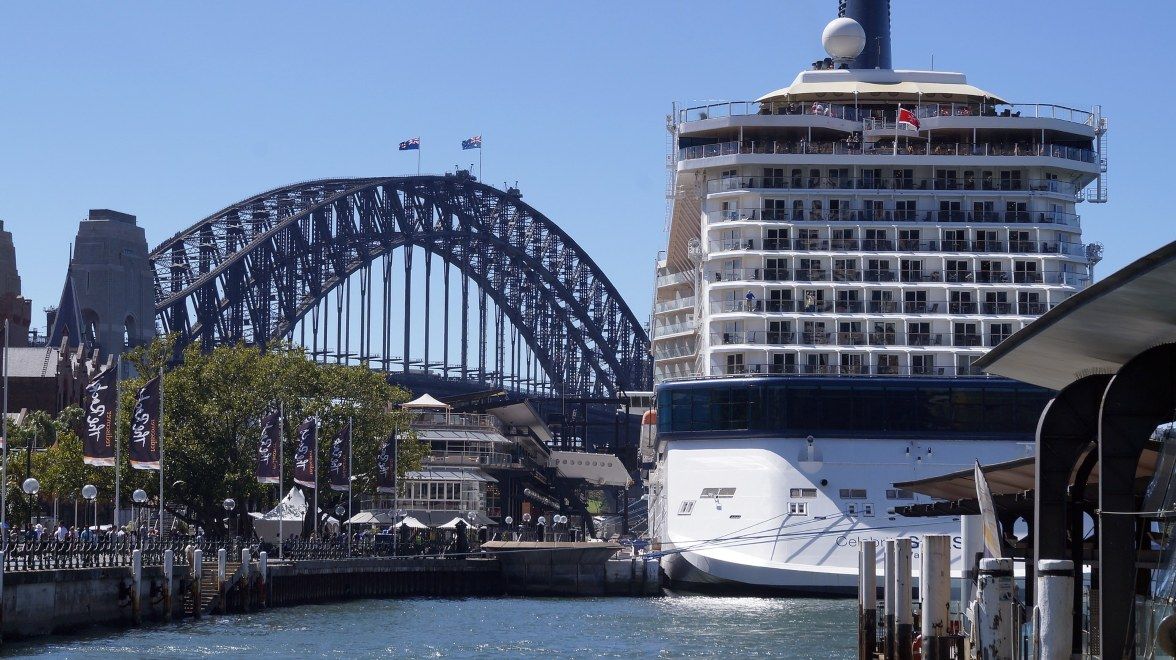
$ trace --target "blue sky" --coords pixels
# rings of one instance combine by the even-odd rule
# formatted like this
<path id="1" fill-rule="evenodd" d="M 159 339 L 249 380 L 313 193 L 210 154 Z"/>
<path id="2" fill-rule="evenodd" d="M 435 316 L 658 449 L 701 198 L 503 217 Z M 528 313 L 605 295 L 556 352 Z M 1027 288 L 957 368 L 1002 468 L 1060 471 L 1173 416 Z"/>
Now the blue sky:
<path id="1" fill-rule="evenodd" d="M 33 299 L 35 314 L 57 300 L 75 227 L 89 208 L 110 208 L 136 214 L 152 245 L 221 207 L 275 185 L 328 176 L 405 174 L 416 170 L 415 154 L 396 152 L 397 141 L 420 135 L 424 171 L 436 172 L 476 162 L 476 152 L 461 152 L 460 140 L 480 132 L 484 139 L 485 181 L 519 183 L 526 200 L 555 220 L 590 252 L 643 320 L 649 313 L 655 255 L 663 246 L 666 133 L 663 120 L 673 101 L 745 100 L 788 84 L 806 64 L 821 56 L 820 31 L 836 12 L 836 0 L 725 2 L 553 3 L 350 2 L 31 3 L 5 5 L 0 45 L 0 216 L 14 235 L 25 294 Z M 900 68 L 934 68 L 966 72 L 971 82 L 1017 102 L 1050 102 L 1086 109 L 1098 102 L 1109 118 L 1110 204 L 1080 206 L 1086 239 L 1106 245 L 1102 276 L 1176 237 L 1162 193 L 1176 140 L 1169 119 L 1176 107 L 1169 44 L 1176 4 L 1162 2 L 893 0 L 894 64 Z"/>

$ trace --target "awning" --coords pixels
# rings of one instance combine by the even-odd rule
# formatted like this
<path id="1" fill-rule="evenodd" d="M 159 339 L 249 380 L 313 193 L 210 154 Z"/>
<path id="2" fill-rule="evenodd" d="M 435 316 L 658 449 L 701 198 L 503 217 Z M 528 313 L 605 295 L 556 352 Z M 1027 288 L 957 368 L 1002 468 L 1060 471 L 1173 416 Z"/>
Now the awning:
<path id="1" fill-rule="evenodd" d="M 407 527 L 411 529 L 429 529 L 429 527 L 412 516 L 408 516 L 393 526 L 396 528 Z"/>
<path id="2" fill-rule="evenodd" d="M 893 99 L 919 97 L 928 102 L 961 102 L 970 99 L 987 99 L 991 102 L 1005 102 L 997 96 L 971 85 L 960 83 L 939 83 L 906 81 L 889 83 L 868 82 L 852 80 L 821 82 L 799 82 L 761 96 L 756 102 L 775 100 L 850 100 L 856 94 L 860 100 Z"/>
<path id="3" fill-rule="evenodd" d="M 571 479 L 583 479 L 595 485 L 602 485 L 627 487 L 631 481 L 628 472 L 619 459 L 615 455 L 580 452 L 552 451 L 547 466 L 556 468 L 558 476 Z"/>
<path id="4" fill-rule="evenodd" d="M 545 443 L 549 443 L 553 440 L 554 436 L 538 412 L 527 401 L 486 408 L 486 412 L 494 416 L 506 424 L 512 426 L 530 429 L 538 439 Z"/>
<path id="5" fill-rule="evenodd" d="M 407 472 L 403 479 L 407 481 L 445 481 L 476 482 L 497 483 L 497 479 L 477 469 L 451 468 L 437 467 Z"/>
<path id="6" fill-rule="evenodd" d="M 1130 359 L 1150 348 L 1176 339 L 1176 243 L 1172 242 L 1123 268 L 1066 300 L 995 347 L 974 363 L 977 369 L 1057 390 L 1084 376 L 1101 373 L 1114 373 Z"/>
<path id="7" fill-rule="evenodd" d="M 1035 457 L 1027 457 L 981 467 L 993 496 L 1017 496 L 1034 489 Z M 918 480 L 894 483 L 895 488 L 909 491 L 944 500 L 976 499 L 976 491 L 973 467 L 960 471 Z M 1143 450 L 1136 472 L 1137 479 L 1148 479 L 1154 474 L 1159 456 L 1158 444 L 1153 443 Z M 1099 469 L 1096 463 L 1088 479 L 1087 486 L 1098 484 L 1099 479 Z M 1079 458 L 1077 465 L 1083 463 Z"/>
<path id="8" fill-rule="evenodd" d="M 498 444 L 513 444 L 510 440 L 498 433 L 491 431 L 454 429 L 450 428 L 422 428 L 416 430 L 418 440 L 425 442 L 437 441 L 482 442 Z"/>
<path id="9" fill-rule="evenodd" d="M 400 408 L 411 409 L 443 409 L 447 410 L 451 408 L 450 405 L 440 401 L 427 393 L 411 401 L 401 404 Z"/>

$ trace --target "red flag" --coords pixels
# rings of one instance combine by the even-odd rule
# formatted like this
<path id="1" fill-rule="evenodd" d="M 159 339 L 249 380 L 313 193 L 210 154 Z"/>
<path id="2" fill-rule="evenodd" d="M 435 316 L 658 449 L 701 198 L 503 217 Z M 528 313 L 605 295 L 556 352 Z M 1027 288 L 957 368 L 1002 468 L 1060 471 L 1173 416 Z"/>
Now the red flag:
<path id="1" fill-rule="evenodd" d="M 897 121 L 899 123 L 905 123 L 914 127 L 917 131 L 920 127 L 920 123 L 914 113 L 899 106 Z"/>

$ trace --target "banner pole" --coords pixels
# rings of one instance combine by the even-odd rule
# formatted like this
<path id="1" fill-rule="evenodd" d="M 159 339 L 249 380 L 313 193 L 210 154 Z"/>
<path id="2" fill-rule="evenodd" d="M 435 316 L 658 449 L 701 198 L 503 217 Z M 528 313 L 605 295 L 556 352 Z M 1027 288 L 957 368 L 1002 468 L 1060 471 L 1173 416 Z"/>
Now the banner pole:
<path id="1" fill-rule="evenodd" d="M 7 498 L 7 485 L 8 441 L 7 431 L 9 387 L 9 334 L 10 324 L 9 319 L 4 320 L 3 371 L 3 405 L 2 418 L 0 418 L 0 437 L 3 441 L 3 448 L 2 465 L 0 465 L 0 532 L 4 535 L 2 540 L 5 544 L 8 539 L 8 533 L 6 520 Z"/>
<path id="2" fill-rule="evenodd" d="M 349 416 L 348 425 L 348 521 L 353 517 L 352 508 L 353 499 L 352 494 L 353 483 L 352 478 L 353 471 L 352 460 L 352 447 L 354 440 L 352 429 L 353 427 L 353 418 Z M 349 559 L 352 554 L 352 535 L 349 528 L 345 528 L 347 535 L 348 545 L 347 543 Z"/>
<path id="3" fill-rule="evenodd" d="M 284 498 L 284 407 L 284 403 L 279 402 L 279 482 L 277 488 L 277 492 L 279 519 L 279 536 L 278 541 L 279 559 L 283 559 L 284 539 L 284 511 L 280 508 Z"/>
<path id="4" fill-rule="evenodd" d="M 113 518 L 114 530 L 116 534 L 120 524 L 119 509 L 120 505 L 121 469 L 121 421 L 122 417 L 121 394 L 121 354 L 117 357 L 116 366 L 116 381 L 115 385 L 116 399 L 118 406 L 116 414 L 115 451 L 115 464 L 114 511 Z"/>
<path id="5" fill-rule="evenodd" d="M 319 496 L 318 461 L 318 447 L 317 442 L 319 433 L 319 420 L 316 418 L 314 428 L 312 463 L 314 474 L 314 497 L 313 526 L 312 535 L 321 539 L 318 534 L 319 528 L 319 513 L 318 500 Z"/>
<path id="6" fill-rule="evenodd" d="M 163 376 L 164 372 L 162 364 L 159 368 L 159 390 L 160 394 L 159 399 L 159 426 L 158 430 L 159 446 L 159 539 L 163 540 L 164 492 L 164 435 L 163 431 L 164 409 L 164 381 Z"/>

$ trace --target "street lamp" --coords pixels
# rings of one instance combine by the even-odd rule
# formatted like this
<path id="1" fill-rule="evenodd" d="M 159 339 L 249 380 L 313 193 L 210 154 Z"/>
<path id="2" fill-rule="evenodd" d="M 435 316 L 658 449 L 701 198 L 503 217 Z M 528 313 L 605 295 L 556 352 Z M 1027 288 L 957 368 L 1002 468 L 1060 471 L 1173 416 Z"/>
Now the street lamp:
<path id="1" fill-rule="evenodd" d="M 227 515 L 226 520 L 226 533 L 228 530 L 228 523 L 231 519 L 232 513 L 236 506 L 236 501 L 232 498 L 226 498 L 222 503 L 222 505 L 225 510 Z M 236 531 L 234 525 L 234 533 Z"/>
<path id="2" fill-rule="evenodd" d="M 30 515 L 32 515 L 33 509 L 36 505 L 36 495 L 39 491 L 40 485 L 38 480 L 32 477 L 28 477 L 22 484 L 22 490 L 30 496 Z M 36 517 L 38 518 L 37 522 L 39 523 L 39 515 Z"/>
<path id="3" fill-rule="evenodd" d="M 140 507 L 135 516 L 135 529 L 136 537 L 139 536 L 142 525 L 140 518 L 142 512 L 141 508 L 148 498 L 146 491 L 142 489 L 137 489 L 132 493 L 133 507 L 136 503 Z"/>
<path id="4" fill-rule="evenodd" d="M 523 534 L 524 536 L 531 520 L 531 516 L 530 513 L 524 513 L 522 516 L 522 522 Z"/>
<path id="5" fill-rule="evenodd" d="M 97 526 L 97 502 L 96 500 L 98 492 L 96 487 L 92 484 L 87 484 L 83 486 L 81 493 L 83 497 L 88 500 L 92 501 L 94 513 L 94 522 L 96 528 Z"/>
<path id="6" fill-rule="evenodd" d="M 512 526 L 514 521 L 510 515 L 504 518 L 504 522 L 507 528 L 508 538 L 509 539 L 513 532 Z"/>

